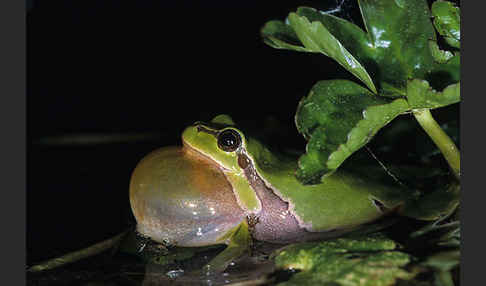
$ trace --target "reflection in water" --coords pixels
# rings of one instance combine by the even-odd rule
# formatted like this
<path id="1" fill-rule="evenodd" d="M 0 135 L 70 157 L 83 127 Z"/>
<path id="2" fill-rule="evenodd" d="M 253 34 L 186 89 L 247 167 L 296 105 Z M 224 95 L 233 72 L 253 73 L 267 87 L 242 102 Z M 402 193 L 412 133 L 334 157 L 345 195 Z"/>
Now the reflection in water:
<path id="1" fill-rule="evenodd" d="M 214 250 L 210 253 L 207 252 L 201 253 L 187 260 L 177 264 L 165 265 L 150 263 L 145 266 L 145 276 L 142 285 L 145 286 L 170 285 L 206 285 L 210 286 L 221 285 L 230 285 L 234 283 L 245 282 L 251 282 L 251 285 L 259 285 L 270 282 L 271 279 L 269 275 L 275 271 L 273 261 L 268 259 L 268 255 L 274 250 L 282 246 L 280 245 L 261 243 L 256 248 L 252 256 L 246 255 L 230 265 L 225 272 L 218 274 L 208 275 L 201 270 L 204 265 L 214 256 L 218 254 L 221 249 Z"/>

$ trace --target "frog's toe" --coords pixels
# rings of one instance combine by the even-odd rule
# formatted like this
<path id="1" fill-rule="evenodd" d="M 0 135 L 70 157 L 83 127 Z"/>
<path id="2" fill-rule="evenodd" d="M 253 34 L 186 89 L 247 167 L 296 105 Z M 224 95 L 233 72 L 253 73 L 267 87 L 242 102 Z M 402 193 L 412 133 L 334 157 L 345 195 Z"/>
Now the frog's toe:
<path id="1" fill-rule="evenodd" d="M 205 275 L 209 275 L 216 274 L 223 272 L 232 262 L 241 257 L 244 253 L 249 251 L 251 243 L 251 236 L 246 221 L 239 225 L 229 239 L 228 246 L 220 253 L 208 263 L 204 266 L 202 270 Z"/>

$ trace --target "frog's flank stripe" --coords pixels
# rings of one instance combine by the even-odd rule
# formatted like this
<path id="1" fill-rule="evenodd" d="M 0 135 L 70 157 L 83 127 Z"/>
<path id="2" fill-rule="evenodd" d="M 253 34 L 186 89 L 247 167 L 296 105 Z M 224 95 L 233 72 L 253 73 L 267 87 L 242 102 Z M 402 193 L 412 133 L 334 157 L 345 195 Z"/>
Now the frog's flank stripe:
<path id="1" fill-rule="evenodd" d="M 262 207 L 261 208 L 261 203 L 257 197 L 254 191 L 250 186 L 248 182 L 243 173 L 237 174 L 230 172 L 224 172 L 228 180 L 232 186 L 234 192 L 236 197 L 237 201 L 241 208 L 251 213 L 256 214 L 260 212 Z"/>

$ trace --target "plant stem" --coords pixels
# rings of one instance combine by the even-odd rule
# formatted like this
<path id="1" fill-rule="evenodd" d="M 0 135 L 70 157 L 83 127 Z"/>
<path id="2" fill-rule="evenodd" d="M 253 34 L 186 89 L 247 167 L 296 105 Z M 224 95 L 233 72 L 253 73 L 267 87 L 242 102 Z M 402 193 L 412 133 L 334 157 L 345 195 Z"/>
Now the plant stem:
<path id="1" fill-rule="evenodd" d="M 448 163 L 454 174 L 457 179 L 460 180 L 460 153 L 458 149 L 454 143 L 446 133 L 442 129 L 439 125 L 434 119 L 429 109 L 420 109 L 418 110 L 414 110 L 413 113 L 415 117 L 421 126 L 431 138 L 436 145 L 442 153 L 444 157 Z"/>
<path id="2" fill-rule="evenodd" d="M 454 286 L 454 283 L 450 272 L 448 271 L 442 271 L 435 273 L 435 275 L 436 285 L 447 286 Z"/>
<path id="3" fill-rule="evenodd" d="M 72 263 L 87 257 L 93 256 L 106 250 L 114 246 L 123 238 L 127 231 L 125 231 L 113 237 L 98 243 L 86 248 L 73 252 L 67 254 L 57 258 L 55 258 L 42 262 L 27 269 L 27 272 L 39 272 L 55 268 L 62 266 L 66 264 Z"/>

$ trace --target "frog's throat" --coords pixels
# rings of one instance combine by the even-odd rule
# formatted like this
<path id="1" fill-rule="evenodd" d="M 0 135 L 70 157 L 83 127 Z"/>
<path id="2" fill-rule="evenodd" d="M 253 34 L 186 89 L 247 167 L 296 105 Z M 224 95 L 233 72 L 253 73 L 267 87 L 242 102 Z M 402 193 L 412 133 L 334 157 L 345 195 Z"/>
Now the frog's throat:
<path id="1" fill-rule="evenodd" d="M 258 214 L 261 210 L 261 202 L 249 184 L 242 171 L 239 173 L 235 173 L 234 170 L 228 169 L 223 166 L 206 154 L 194 148 L 188 143 L 183 140 L 183 146 L 188 152 L 192 152 L 214 163 L 217 167 L 223 174 L 228 183 L 232 186 L 232 190 L 237 202 L 238 206 L 244 211 L 248 214 Z"/>
<path id="2" fill-rule="evenodd" d="M 303 235 L 303 232 L 312 232 L 312 223 L 306 223 L 295 213 L 294 206 L 292 203 L 284 199 L 280 193 L 268 182 L 262 178 L 256 169 L 254 160 L 247 154 L 245 149 L 241 148 L 238 152 L 238 162 L 248 162 L 248 164 L 240 165 L 251 187 L 255 192 L 258 198 L 262 203 L 262 211 L 258 214 L 263 220 L 268 219 L 268 223 L 272 224 L 276 223 L 281 225 L 285 223 L 287 229 L 293 229 L 293 232 L 297 235 Z M 309 233 L 305 233 L 305 237 L 310 238 Z M 277 219 L 278 216 L 281 219 Z"/>
<path id="3" fill-rule="evenodd" d="M 251 214 L 267 217 L 269 212 L 275 212 L 275 206 L 279 206 L 278 209 L 282 210 L 284 207 L 289 219 L 284 223 L 298 226 L 299 228 L 312 232 L 312 223 L 305 223 L 296 213 L 294 209 L 294 204 L 284 199 L 280 192 L 259 175 L 255 163 L 252 157 L 248 155 L 246 149 L 243 144 L 235 151 L 238 159 L 238 164 L 241 169 L 242 174 L 235 174 L 230 170 L 219 164 L 216 161 L 205 154 L 194 148 L 183 140 L 184 146 L 212 161 L 223 171 L 228 182 L 232 185 L 234 194 L 238 204 L 241 208 Z M 207 128 L 197 122 L 193 125 L 197 127 L 197 132 L 204 132 L 217 137 L 220 131 Z M 263 210 L 263 204 L 267 205 L 267 210 Z"/>

